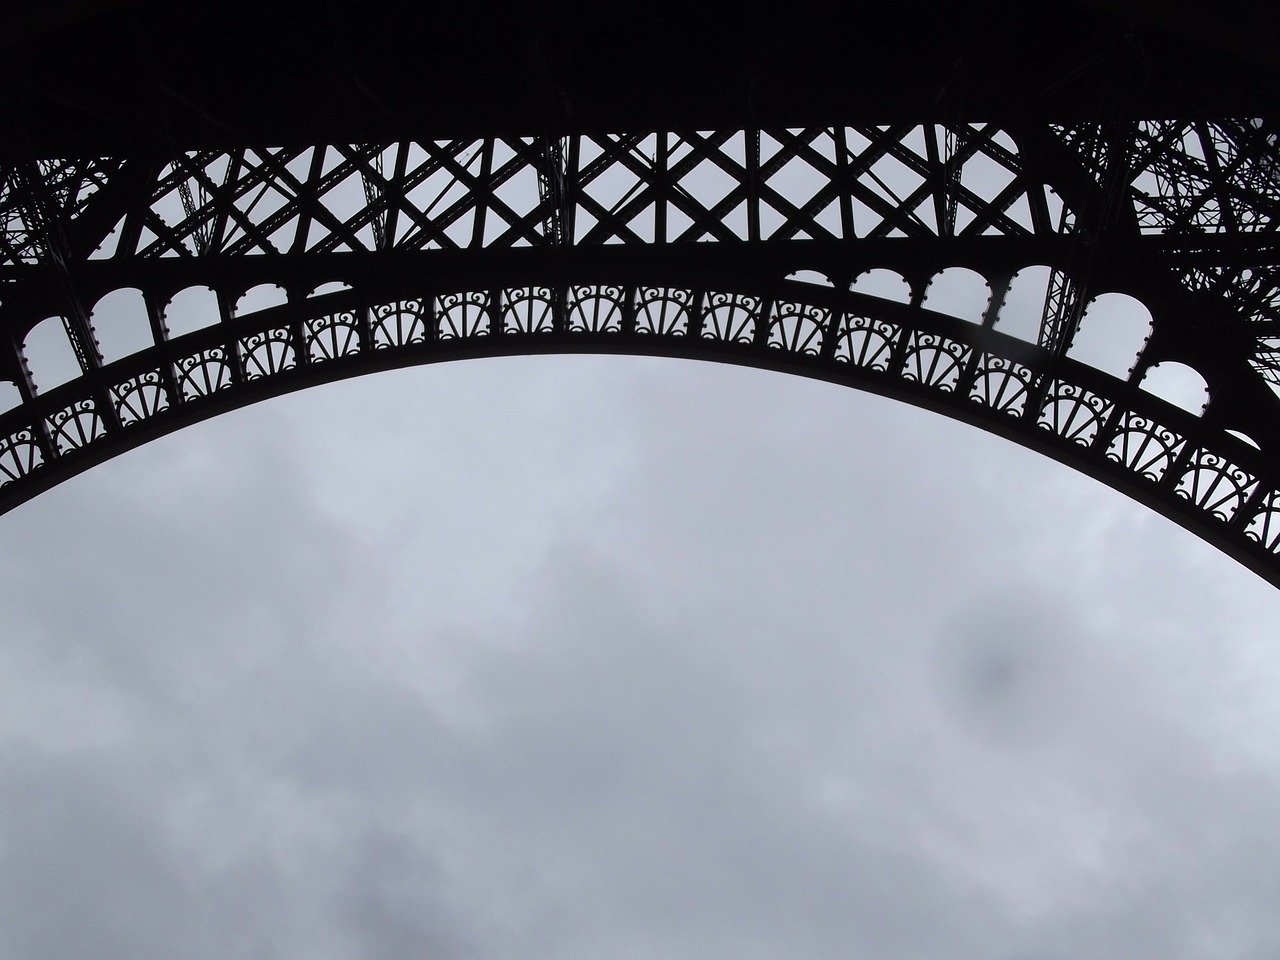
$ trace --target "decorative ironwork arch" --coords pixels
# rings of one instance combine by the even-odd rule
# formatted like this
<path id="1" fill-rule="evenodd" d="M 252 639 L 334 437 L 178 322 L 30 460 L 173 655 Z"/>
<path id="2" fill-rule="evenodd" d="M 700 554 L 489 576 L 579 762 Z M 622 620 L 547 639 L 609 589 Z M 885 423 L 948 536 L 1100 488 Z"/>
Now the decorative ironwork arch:
<path id="1" fill-rule="evenodd" d="M 188 150 L 4 163 L 0 199 L 0 379 L 11 383 L 18 402 L 0 415 L 0 511 L 8 509 L 95 463 L 197 419 L 307 385 L 392 367 L 466 357 L 557 352 L 671 355 L 753 365 L 837 382 L 899 398 L 991 430 L 1101 479 L 1188 527 L 1277 585 L 1280 580 L 1280 302 L 1280 257 L 1275 235 L 1280 194 L 1280 133 L 1269 119 L 1074 123 L 914 123 L 637 132 Z M 1152 333 L 1126 379 L 1076 361 L 1070 347 L 1092 297 L 1111 290 L 1132 296 L 1152 315 Z M 120 359 L 104 359 L 92 306 L 121 289 L 139 290 L 150 335 L 145 346 Z M 1034 343 L 999 330 L 1012 278 L 1032 265 L 1051 268 Z M 60 317 L 77 367 L 66 382 L 45 390 L 26 347 L 29 331 L 48 317 Z M 1143 391 L 1145 371 L 1163 360 L 1184 364 L 1204 378 L 1210 400 L 1198 415 Z M 928 292 L 935 278 L 959 278 L 975 288 L 985 282 L 985 302 L 963 320 Z M 195 287 L 209 289 L 209 322 L 176 334 L 165 312 L 177 293 Z M 856 278 L 881 270 L 904 278 L 902 300 L 867 293 Z"/>

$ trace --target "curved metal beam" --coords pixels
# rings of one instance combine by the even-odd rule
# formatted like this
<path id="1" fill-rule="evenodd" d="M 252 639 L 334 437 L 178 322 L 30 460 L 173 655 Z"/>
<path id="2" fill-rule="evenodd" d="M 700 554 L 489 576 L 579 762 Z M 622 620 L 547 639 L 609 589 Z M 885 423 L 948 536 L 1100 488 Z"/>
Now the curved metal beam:
<path id="1" fill-rule="evenodd" d="M 580 352 L 669 356 L 734 363 L 821 379 L 901 399 L 1007 437 L 1101 480 L 1183 525 L 1280 586 L 1280 477 L 1251 446 L 1123 381 L 1071 360 L 984 326 L 901 303 L 797 281 L 699 285 L 686 276 L 654 276 L 641 283 L 574 271 L 552 287 L 528 283 L 528 267 L 510 269 L 491 286 L 463 288 L 424 281 L 392 285 L 373 298 L 357 290 L 332 293 L 229 319 L 103 367 L 98 377 L 62 385 L 0 418 L 0 509 L 6 510 L 94 464 L 186 425 L 253 402 L 316 384 L 407 365 L 501 355 Z"/>
<path id="2" fill-rule="evenodd" d="M 975 123 L 674 131 L 200 151 L 12 163 L 0 166 L 0 372 L 19 400 L 0 416 L 0 509 L 6 509 L 107 457 L 200 418 L 300 387 L 389 367 L 466 357 L 543 352 L 645 353 L 738 363 L 812 376 L 890 395 L 990 429 L 1089 473 L 1179 522 L 1280 586 L 1280 337 L 1279 146 L 1269 121 L 1222 120 L 1010 125 Z M 1141 301 L 1152 317 L 1152 335 L 1123 379 L 1077 362 L 1071 346 L 1090 299 L 1117 291 Z M 1011 279 L 1031 265 L 1052 271 L 1032 342 L 999 331 Z M 1199 417 L 1142 390 L 1147 370 L 1170 360 L 1199 372 L 1210 399 Z M 124 357 L 103 350 L 107 329 L 95 309 L 105 294 L 134 289 L 145 338 Z M 43 391 L 27 345 L 35 326 L 58 324 L 79 369 L 67 382 Z M 954 267 L 980 274 L 988 302 L 969 323 L 926 294 L 937 276 Z M 212 313 L 203 328 L 176 336 L 169 306 L 179 290 L 208 287 Z M 852 282 L 875 269 L 895 272 L 906 284 L 900 303 Z M 263 284 L 280 288 L 270 308 L 245 307 L 243 294 Z"/>

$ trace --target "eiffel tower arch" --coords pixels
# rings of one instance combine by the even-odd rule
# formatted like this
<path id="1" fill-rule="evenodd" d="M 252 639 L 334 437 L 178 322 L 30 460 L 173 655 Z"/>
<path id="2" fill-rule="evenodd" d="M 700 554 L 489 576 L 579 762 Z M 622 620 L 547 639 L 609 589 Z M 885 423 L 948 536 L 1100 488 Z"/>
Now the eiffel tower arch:
<path id="1" fill-rule="evenodd" d="M 943 10 L 915 1 L 856 10 L 835 3 L 709 7 L 648 4 L 629 21 L 584 2 L 483 3 L 444 14 L 429 5 L 117 2 L 92 8 L 69 2 L 15 7 L 3 36 L 9 71 L 0 120 L 0 510 L 7 510 L 105 459 L 196 421 L 291 390 L 390 368 L 463 358 L 568 352 L 673 356 L 757 366 L 878 392 L 990 430 L 1095 477 L 1180 523 L 1272 582 L 1280 585 L 1280 138 L 1275 15 L 1247 6 L 1206 22 L 1190 4 L 1067 3 L 1048 13 L 1007 1 Z"/>

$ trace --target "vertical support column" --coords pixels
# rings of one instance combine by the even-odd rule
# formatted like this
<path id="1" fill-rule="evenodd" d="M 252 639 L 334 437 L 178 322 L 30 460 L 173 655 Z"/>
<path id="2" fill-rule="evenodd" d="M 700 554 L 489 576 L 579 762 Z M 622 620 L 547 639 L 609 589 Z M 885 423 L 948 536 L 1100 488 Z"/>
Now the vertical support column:
<path id="1" fill-rule="evenodd" d="M 481 149 L 481 168 L 477 182 L 479 187 L 486 192 L 486 196 L 476 196 L 475 201 L 475 213 L 472 239 L 470 245 L 471 249 L 479 249 L 483 246 L 484 240 L 486 217 L 489 205 L 487 195 L 492 189 L 491 181 L 494 152 L 494 138 L 488 137 L 483 142 Z"/>
<path id="2" fill-rule="evenodd" d="M 957 154 L 957 135 L 952 127 L 946 124 L 935 123 L 928 127 L 928 134 L 925 138 L 927 160 L 931 168 L 937 171 L 937 177 L 933 189 L 933 206 L 939 237 L 954 237 L 957 207 L 960 165 Z M 938 143 L 940 133 L 942 141 L 941 150 Z"/>
<path id="3" fill-rule="evenodd" d="M 388 235 L 387 230 L 388 218 L 386 206 L 384 166 L 383 161 L 383 148 L 364 145 L 361 150 L 372 150 L 368 157 L 372 171 L 372 176 L 361 166 L 359 173 L 366 202 L 370 210 L 371 219 L 370 224 L 374 238 L 374 250 L 381 251 L 388 249 Z"/>
<path id="4" fill-rule="evenodd" d="M 668 179 L 669 157 L 669 131 L 657 131 L 654 178 L 655 212 L 655 240 L 657 244 L 664 245 L 668 242 L 667 231 L 668 193 L 670 186 Z"/>
<path id="5" fill-rule="evenodd" d="M 22 408 L 30 412 L 30 427 L 33 439 L 40 452 L 42 459 L 46 461 L 54 459 L 58 456 L 58 450 L 52 439 L 46 419 L 39 414 L 35 400 L 37 390 L 22 348 L 22 343 L 16 339 L 8 341 L 15 358 L 16 381 Z"/>
<path id="6" fill-rule="evenodd" d="M 239 342 L 233 331 L 232 321 L 234 317 L 234 306 L 229 300 L 228 296 L 223 288 L 215 290 L 220 317 L 220 325 L 224 335 L 224 345 L 226 353 L 226 360 L 230 368 L 232 383 L 237 384 L 243 383 L 245 379 L 245 374 Z"/>
<path id="7" fill-rule="evenodd" d="M 992 284 L 990 298 L 981 320 L 981 330 L 986 331 L 993 328 L 1011 285 L 1014 274 L 1007 271 Z M 984 356 L 983 346 L 984 338 L 980 335 L 974 338 L 974 343 L 967 361 L 957 383 L 956 392 L 960 395 L 967 395 L 977 380 Z"/>
<path id="8" fill-rule="evenodd" d="M 386 249 L 392 249 L 396 244 L 396 238 L 403 196 L 409 149 L 409 142 L 401 141 L 396 146 L 396 155 L 393 173 L 386 195 L 387 199 L 386 220 L 384 229 Z"/>
<path id="9" fill-rule="evenodd" d="M 1058 234 L 1071 237 L 1071 255 L 1066 265 L 1054 267 L 1051 274 L 1039 328 L 1038 343 L 1056 356 L 1062 356 L 1069 349 L 1083 314 L 1085 278 L 1091 245 L 1089 238 L 1081 236 L 1081 229 L 1076 217 L 1064 206 L 1058 224 Z"/>
<path id="10" fill-rule="evenodd" d="M 294 253 L 301 253 L 305 251 L 316 207 L 320 205 L 315 197 L 308 196 L 306 200 L 299 202 L 298 224 L 294 240 L 289 252 Z M 325 151 L 330 148 L 323 145 L 315 145 L 312 149 L 306 184 L 311 185 L 317 184 L 321 181 Z"/>
<path id="11" fill-rule="evenodd" d="M 768 347 L 776 298 L 771 294 L 762 296 L 755 330 L 753 334 L 753 340 L 754 346 L 763 349 Z"/>
<path id="12" fill-rule="evenodd" d="M 910 324 L 903 323 L 900 327 L 898 337 L 892 347 L 888 366 L 886 372 L 892 376 L 899 376 L 905 364 L 907 350 L 913 329 Z M 926 294 L 927 282 L 922 284 L 917 281 L 911 283 L 911 296 L 908 305 L 913 312 L 921 308 Z"/>
<path id="13" fill-rule="evenodd" d="M 558 137 L 544 136 L 539 138 L 538 155 L 538 174 L 540 201 L 543 211 L 544 235 L 548 244 L 555 248 L 565 246 L 571 239 L 568 235 L 570 217 L 567 205 L 565 142 Z M 576 137 L 573 141 L 576 148 Z"/>
<path id="14" fill-rule="evenodd" d="M 833 136 L 836 146 L 836 157 L 841 225 L 841 238 L 846 241 L 850 241 L 856 237 L 852 198 L 852 183 L 850 179 L 850 172 L 847 128 L 843 126 L 833 127 Z"/>
<path id="15" fill-rule="evenodd" d="M 1077 331 L 1088 299 L 1089 276 L 1099 240 L 1115 231 L 1132 181 L 1131 166 L 1138 124 L 1132 118 L 1131 102 L 1147 80 L 1147 66 L 1141 50 L 1128 35 L 1107 50 L 1106 62 L 1114 67 L 1105 87 L 1107 94 L 1097 111 L 1098 120 L 1076 148 L 1086 166 L 1085 198 L 1074 218 L 1064 208 L 1059 232 L 1072 236 L 1072 246 L 1066 267 L 1054 271 L 1042 318 L 1039 343 L 1058 357 L 1066 353 Z"/>
<path id="16" fill-rule="evenodd" d="M 173 359 L 166 347 L 169 335 L 167 325 L 164 320 L 163 310 L 151 292 L 144 290 L 143 297 L 153 337 L 158 347 L 163 348 L 158 351 L 161 357 L 160 376 L 171 407 L 176 407 L 184 401 L 179 387 Z"/>
<path id="17" fill-rule="evenodd" d="M 24 218 L 34 234 L 39 236 L 43 250 L 42 259 L 53 268 L 57 275 L 63 307 L 61 313 L 64 329 L 76 356 L 83 378 L 88 381 L 98 416 L 107 429 L 119 429 L 120 421 L 108 388 L 99 374 L 103 361 L 81 293 L 81 287 L 73 276 L 71 250 L 61 205 L 50 193 L 43 173 L 34 160 L 15 169 L 14 179 L 22 190 Z"/>

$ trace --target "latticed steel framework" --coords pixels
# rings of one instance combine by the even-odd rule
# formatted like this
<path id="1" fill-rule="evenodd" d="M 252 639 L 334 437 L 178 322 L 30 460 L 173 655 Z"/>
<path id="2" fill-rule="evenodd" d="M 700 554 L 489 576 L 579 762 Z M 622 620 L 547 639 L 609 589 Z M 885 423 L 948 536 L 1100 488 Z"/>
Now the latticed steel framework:
<path id="1" fill-rule="evenodd" d="M 375 370 L 456 358 L 564 351 L 699 357 L 801 374 L 897 397 L 984 427 L 1086 472 L 1161 511 L 1280 585 L 1280 245 L 1280 130 L 1274 116 L 1131 117 L 1119 109 L 1081 121 L 1018 117 L 705 129 L 573 130 L 444 138 L 410 136 L 387 142 L 146 148 L 50 158 L 36 149 L 8 154 L 0 170 L 0 509 L 9 509 L 86 467 L 183 425 L 275 394 Z M 1113 364 L 1086 364 L 1073 349 L 1093 301 L 1119 293 L 1135 302 L 1149 334 Z M 1156 395 L 1150 372 L 1177 365 L 1204 383 L 1205 402 L 1179 406 Z M 30 349 L 34 342 L 64 347 L 75 367 L 50 378 Z M 1040 278 L 1038 299 L 1009 296 L 1029 277 Z M 977 299 L 951 296 L 966 283 Z"/>

